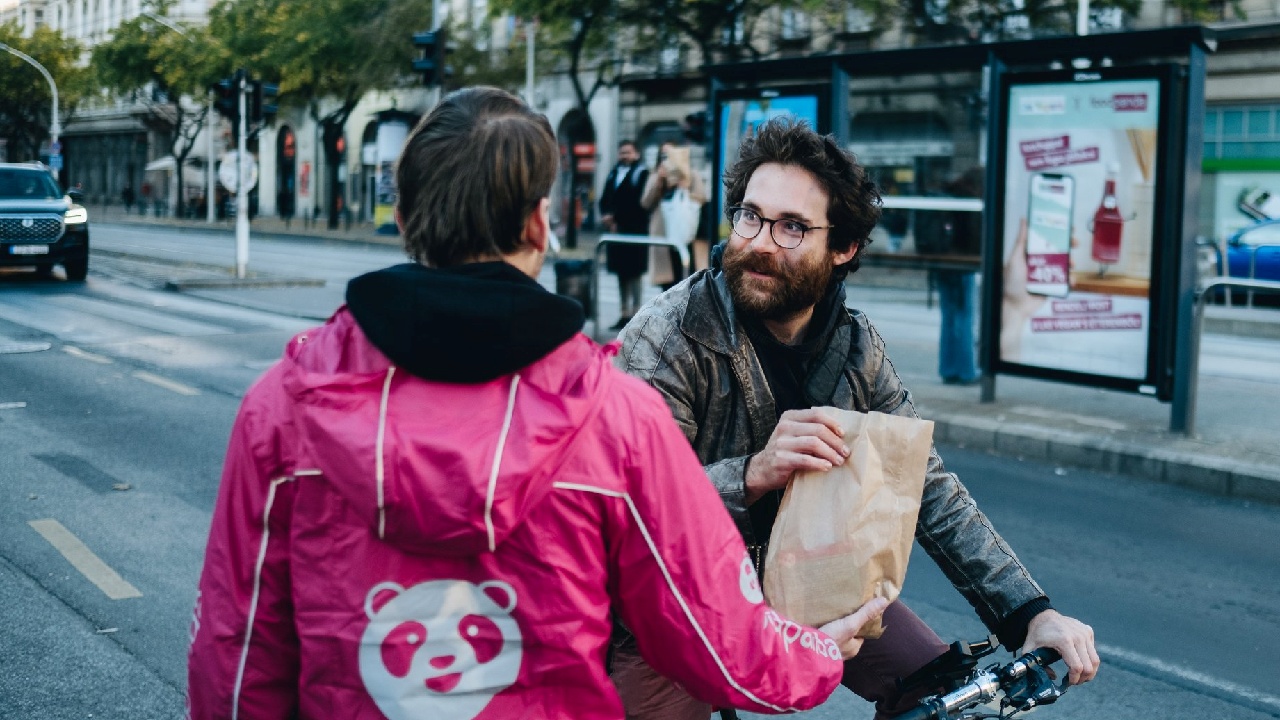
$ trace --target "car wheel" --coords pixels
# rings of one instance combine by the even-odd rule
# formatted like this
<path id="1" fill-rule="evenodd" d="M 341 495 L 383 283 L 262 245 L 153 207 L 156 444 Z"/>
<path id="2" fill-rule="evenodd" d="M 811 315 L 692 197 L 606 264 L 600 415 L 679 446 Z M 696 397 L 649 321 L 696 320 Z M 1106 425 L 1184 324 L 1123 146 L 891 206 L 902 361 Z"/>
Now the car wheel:
<path id="1" fill-rule="evenodd" d="M 72 259 L 67 259 L 63 264 L 68 281 L 83 282 L 87 276 L 88 264 L 88 255 L 83 256 Z"/>

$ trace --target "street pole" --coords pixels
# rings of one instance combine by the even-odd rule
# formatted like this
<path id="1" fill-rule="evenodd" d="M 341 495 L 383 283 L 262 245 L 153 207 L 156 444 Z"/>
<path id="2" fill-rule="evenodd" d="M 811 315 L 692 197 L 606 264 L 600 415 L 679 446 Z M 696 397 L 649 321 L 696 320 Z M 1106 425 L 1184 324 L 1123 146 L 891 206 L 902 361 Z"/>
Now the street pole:
<path id="1" fill-rule="evenodd" d="M 1077 35 L 1083 36 L 1088 34 L 1089 24 L 1090 0 L 1079 0 L 1077 18 L 1076 29 Z"/>
<path id="2" fill-rule="evenodd" d="M 59 98 L 56 85 L 51 75 L 45 67 L 28 55 L 1 42 L 0 48 L 20 58 L 35 67 L 44 77 L 50 85 L 52 100 L 50 131 L 50 155 L 58 155 L 60 148 L 58 143 L 61 130 L 59 119 Z"/>
<path id="3" fill-rule="evenodd" d="M 247 157 L 247 113 L 246 102 L 247 88 L 246 73 L 242 70 L 237 72 L 236 79 L 239 95 L 239 118 L 237 164 L 236 207 L 236 278 L 246 278 L 249 250 L 249 236 L 250 230 L 248 214 L 248 197 L 245 164 Z"/>
<path id="4" fill-rule="evenodd" d="M 216 192 L 214 164 L 215 156 L 214 124 L 217 118 L 214 108 L 214 99 L 212 89 L 208 94 L 208 107 L 205 124 L 206 140 L 206 217 L 207 223 L 214 223 L 216 218 L 216 209 L 215 204 Z"/>

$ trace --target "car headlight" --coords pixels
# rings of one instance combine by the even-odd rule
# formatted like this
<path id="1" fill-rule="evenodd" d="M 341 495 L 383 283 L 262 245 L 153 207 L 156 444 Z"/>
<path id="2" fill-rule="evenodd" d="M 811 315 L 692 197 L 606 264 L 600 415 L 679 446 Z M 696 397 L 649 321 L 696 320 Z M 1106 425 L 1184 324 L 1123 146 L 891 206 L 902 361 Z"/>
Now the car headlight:
<path id="1" fill-rule="evenodd" d="M 76 224 L 84 224 L 88 222 L 88 216 L 87 209 L 82 207 L 70 209 L 65 215 L 64 220 L 65 224 L 69 225 Z"/>

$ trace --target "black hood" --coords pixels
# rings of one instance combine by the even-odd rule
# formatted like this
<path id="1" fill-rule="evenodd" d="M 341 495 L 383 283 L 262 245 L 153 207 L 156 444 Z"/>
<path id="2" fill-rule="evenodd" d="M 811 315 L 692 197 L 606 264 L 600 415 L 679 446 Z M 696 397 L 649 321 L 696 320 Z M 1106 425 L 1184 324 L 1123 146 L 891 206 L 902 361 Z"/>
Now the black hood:
<path id="1" fill-rule="evenodd" d="M 346 295 L 347 306 L 367 338 L 396 365 L 423 379 L 454 383 L 481 383 L 515 372 L 541 359 L 580 331 L 586 318 L 577 301 L 551 293 L 524 273 L 505 262 L 484 262 L 437 270 L 412 262 L 361 275 L 349 282 Z"/>

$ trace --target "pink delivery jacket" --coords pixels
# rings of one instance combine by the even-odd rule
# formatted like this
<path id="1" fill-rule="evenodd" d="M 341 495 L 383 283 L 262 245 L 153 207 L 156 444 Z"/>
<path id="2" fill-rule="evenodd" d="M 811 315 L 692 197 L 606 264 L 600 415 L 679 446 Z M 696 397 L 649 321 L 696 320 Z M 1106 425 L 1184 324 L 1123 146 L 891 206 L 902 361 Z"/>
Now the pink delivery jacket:
<path id="1" fill-rule="evenodd" d="M 623 709 L 604 668 L 613 611 L 635 633 L 645 660 L 705 702 L 769 713 L 808 709 L 824 701 L 838 684 L 843 665 L 830 637 L 777 616 L 766 604 L 739 534 L 658 393 L 611 367 L 612 348 L 601 348 L 579 332 L 521 371 L 472 385 L 421 380 L 391 363 L 368 339 L 346 307 L 326 324 L 293 338 L 283 358 L 247 393 L 234 426 L 212 524 L 191 631 L 188 708 L 191 719 L 386 718 L 624 718 Z"/>

